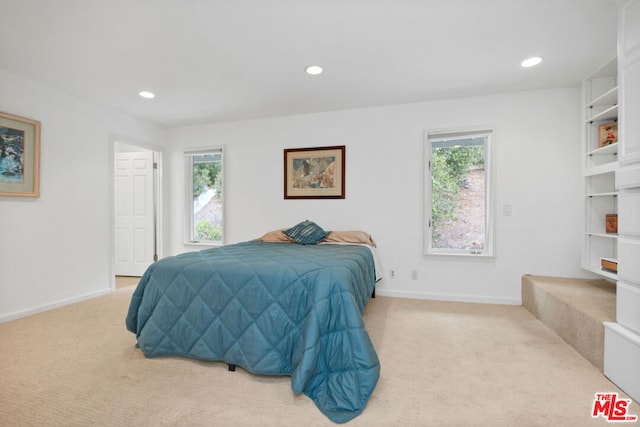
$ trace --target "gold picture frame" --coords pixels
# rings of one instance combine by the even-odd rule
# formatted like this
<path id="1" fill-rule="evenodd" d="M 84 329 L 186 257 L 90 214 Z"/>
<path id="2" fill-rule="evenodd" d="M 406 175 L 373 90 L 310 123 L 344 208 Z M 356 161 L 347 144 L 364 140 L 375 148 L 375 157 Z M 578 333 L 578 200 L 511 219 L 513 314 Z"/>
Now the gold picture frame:
<path id="1" fill-rule="evenodd" d="M 28 197 L 37 198 L 40 194 L 40 135 L 41 125 L 39 121 L 22 117 L 0 111 L 0 197 Z"/>
<path id="2" fill-rule="evenodd" d="M 284 149 L 284 199 L 345 199 L 345 146 L 329 146 L 325 147 Z"/>

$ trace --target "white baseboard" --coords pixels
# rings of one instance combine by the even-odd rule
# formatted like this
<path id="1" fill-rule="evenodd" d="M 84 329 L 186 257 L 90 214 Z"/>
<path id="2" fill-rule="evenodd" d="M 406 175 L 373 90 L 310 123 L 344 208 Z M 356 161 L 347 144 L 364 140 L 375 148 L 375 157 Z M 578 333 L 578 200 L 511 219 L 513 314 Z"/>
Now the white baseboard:
<path id="1" fill-rule="evenodd" d="M 5 314 L 0 314 L 0 323 L 2 323 L 14 320 L 50 310 L 86 300 L 115 292 L 110 288 L 70 298 L 49 303 L 23 310 L 12 312 Z"/>
<path id="2" fill-rule="evenodd" d="M 466 295 L 448 294 L 421 292 L 387 290 L 380 288 L 376 288 L 376 295 L 394 297 L 416 299 L 422 299 L 457 302 L 477 303 L 490 304 L 515 305 L 522 305 L 522 301 L 521 298 L 488 297 L 482 296 Z"/>

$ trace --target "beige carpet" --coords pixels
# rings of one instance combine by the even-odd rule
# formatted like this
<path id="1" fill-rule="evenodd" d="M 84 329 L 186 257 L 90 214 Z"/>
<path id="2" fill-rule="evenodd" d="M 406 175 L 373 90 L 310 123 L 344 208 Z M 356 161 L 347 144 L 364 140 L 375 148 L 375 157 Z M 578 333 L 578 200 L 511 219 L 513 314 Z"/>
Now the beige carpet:
<path id="1" fill-rule="evenodd" d="M 141 278 L 142 277 L 132 276 L 116 276 L 115 279 L 116 288 L 119 289 L 125 287 L 134 286 L 138 284 Z"/>
<path id="2" fill-rule="evenodd" d="M 616 322 L 616 284 L 602 280 L 580 279 L 524 275 L 522 279 L 522 295 L 523 305 L 534 315 L 580 353 L 584 357 L 602 371 L 604 370 L 604 327 L 603 322 Z"/>
<path id="3" fill-rule="evenodd" d="M 124 329 L 124 320 L 133 287 L 124 287 L 110 295 L 0 325 L 0 426 L 306 426 L 333 425 L 306 396 L 295 396 L 291 391 L 289 377 L 257 377 L 239 368 L 235 373 L 228 372 L 225 364 L 174 358 L 146 359 L 135 346 L 135 336 Z M 346 425 L 357 426 L 565 426 L 608 425 L 605 419 L 590 417 L 595 392 L 620 392 L 599 371 L 523 307 L 440 302 L 378 297 L 368 305 L 365 321 L 381 361 L 382 371 L 380 381 L 364 413 Z M 640 416 L 640 407 L 634 402 L 629 412 Z"/>

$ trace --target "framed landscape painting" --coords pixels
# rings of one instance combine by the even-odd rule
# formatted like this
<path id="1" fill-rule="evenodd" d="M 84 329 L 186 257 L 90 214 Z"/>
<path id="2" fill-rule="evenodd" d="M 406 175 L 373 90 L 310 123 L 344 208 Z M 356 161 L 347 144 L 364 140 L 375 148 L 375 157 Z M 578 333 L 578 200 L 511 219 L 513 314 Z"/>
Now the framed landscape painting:
<path id="1" fill-rule="evenodd" d="M 284 199 L 345 199 L 345 146 L 331 146 L 327 147 L 284 149 Z"/>
<path id="2" fill-rule="evenodd" d="M 0 112 L 0 196 L 31 197 L 39 197 L 40 181 L 40 122 L 35 120 Z"/>

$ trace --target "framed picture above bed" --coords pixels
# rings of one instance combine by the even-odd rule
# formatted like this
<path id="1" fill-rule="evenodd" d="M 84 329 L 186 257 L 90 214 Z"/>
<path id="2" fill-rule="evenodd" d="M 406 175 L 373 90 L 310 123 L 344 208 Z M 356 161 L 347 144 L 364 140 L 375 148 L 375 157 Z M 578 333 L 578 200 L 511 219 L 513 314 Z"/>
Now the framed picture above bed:
<path id="1" fill-rule="evenodd" d="M 345 199 L 345 146 L 329 146 L 325 147 L 284 149 L 284 199 Z"/>
<path id="2" fill-rule="evenodd" d="M 0 112 L 0 196 L 31 197 L 35 198 L 39 197 L 40 154 L 40 122 L 35 120 Z"/>

